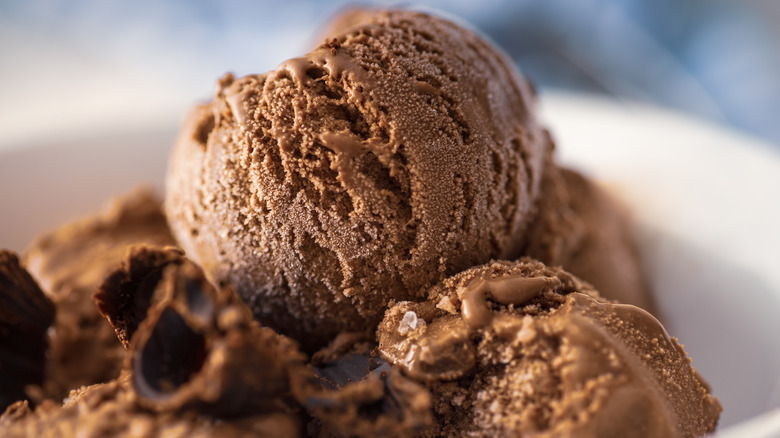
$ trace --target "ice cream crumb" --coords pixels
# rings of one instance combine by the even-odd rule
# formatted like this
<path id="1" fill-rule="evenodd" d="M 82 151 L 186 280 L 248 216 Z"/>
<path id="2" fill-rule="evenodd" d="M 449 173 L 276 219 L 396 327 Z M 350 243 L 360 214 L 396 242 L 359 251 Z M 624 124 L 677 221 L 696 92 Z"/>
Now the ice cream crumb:
<path id="1" fill-rule="evenodd" d="M 407 311 L 404 315 L 399 325 L 398 330 L 399 334 L 404 336 L 420 327 L 425 326 L 425 321 L 419 318 L 415 312 L 411 311 Z"/>
<path id="2" fill-rule="evenodd" d="M 452 397 L 451 401 L 453 405 L 458 406 L 462 406 L 462 405 L 465 400 L 465 396 L 461 394 L 457 394 Z"/>
<path id="3" fill-rule="evenodd" d="M 437 302 L 436 307 L 442 310 L 446 311 L 451 314 L 454 314 L 458 313 L 458 308 L 452 301 L 449 296 L 444 296 Z"/>
<path id="4" fill-rule="evenodd" d="M 533 340 L 536 336 L 536 332 L 533 327 L 533 322 L 531 316 L 524 316 L 521 329 L 517 332 L 517 340 L 523 343 L 527 343 Z"/>

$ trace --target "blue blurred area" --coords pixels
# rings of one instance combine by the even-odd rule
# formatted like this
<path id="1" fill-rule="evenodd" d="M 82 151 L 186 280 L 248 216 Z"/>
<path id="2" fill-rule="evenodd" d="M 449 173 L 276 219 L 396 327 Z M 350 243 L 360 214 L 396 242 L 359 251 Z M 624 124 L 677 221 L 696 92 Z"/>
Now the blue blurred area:
<path id="1" fill-rule="evenodd" d="M 432 0 L 419 3 L 461 17 L 483 31 L 507 51 L 540 88 L 555 88 L 607 94 L 619 99 L 639 100 L 698 114 L 769 140 L 780 146 L 780 47 L 780 2 L 753 0 L 488 0 L 479 2 L 463 0 Z M 7 61 L 0 68 L 0 78 L 5 80 L 0 93 L 11 94 L 19 79 L 47 75 L 59 68 L 53 60 L 50 72 L 40 72 L 40 59 L 26 66 L 22 54 L 28 41 L 39 41 L 35 47 L 51 43 L 57 53 L 73 52 L 91 59 L 99 58 L 122 70 L 151 80 L 160 90 L 206 97 L 212 81 L 226 71 L 242 74 L 264 71 L 310 47 L 320 25 L 341 8 L 355 2 L 337 1 L 166 1 L 139 0 L 132 2 L 85 0 L 58 1 L 54 0 L 24 1 L 0 0 L 0 58 Z M 362 4 L 391 7 L 398 2 L 374 1 Z"/>
<path id="2" fill-rule="evenodd" d="M 699 114 L 722 121 L 780 144 L 780 59 L 778 26 L 780 22 L 780 2 L 759 2 L 728 0 L 549 0 L 545 2 L 508 2 L 503 12 L 477 24 L 510 53 L 527 75 L 543 87 L 558 87 L 608 94 L 621 98 L 647 101 Z"/>

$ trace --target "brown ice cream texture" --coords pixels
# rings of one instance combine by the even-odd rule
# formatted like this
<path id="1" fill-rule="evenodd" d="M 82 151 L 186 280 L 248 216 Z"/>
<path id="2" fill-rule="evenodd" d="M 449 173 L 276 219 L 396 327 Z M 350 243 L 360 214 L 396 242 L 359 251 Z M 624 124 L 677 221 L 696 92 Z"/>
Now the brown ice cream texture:
<path id="1" fill-rule="evenodd" d="M 426 289 L 448 276 L 495 258 L 514 259 L 526 253 L 540 233 L 528 234 L 529 226 L 559 234 L 572 252 L 592 224 L 560 222 L 573 217 L 566 199 L 541 211 L 542 179 L 561 179 L 552 157 L 553 142 L 534 117 L 535 94 L 504 54 L 476 34 L 439 17 L 408 11 L 376 11 L 359 15 L 358 24 L 340 31 L 308 55 L 287 61 L 269 73 L 238 78 L 228 74 L 218 82 L 214 100 L 194 109 L 172 153 L 167 179 L 165 211 L 176 239 L 189 256 L 202 265 L 214 283 L 233 285 L 260 321 L 302 342 L 306 349 L 322 346 L 341 331 L 373 331 L 389 301 L 421 298 Z M 567 254 L 539 251 L 538 258 L 559 265 Z M 639 305 L 647 305 L 640 280 L 621 290 L 638 289 Z"/>
<path id="2" fill-rule="evenodd" d="M 639 307 L 607 301 L 586 283 L 558 268 L 551 268 L 529 258 L 516 262 L 495 262 L 463 271 L 431 289 L 427 302 L 400 302 L 389 309 L 378 330 L 378 344 L 382 357 L 399 366 L 411 377 L 425 383 L 431 392 L 436 420 L 426 436 L 492 436 L 573 437 L 629 436 L 645 437 L 698 436 L 714 431 L 721 408 L 677 342 L 652 315 Z"/>

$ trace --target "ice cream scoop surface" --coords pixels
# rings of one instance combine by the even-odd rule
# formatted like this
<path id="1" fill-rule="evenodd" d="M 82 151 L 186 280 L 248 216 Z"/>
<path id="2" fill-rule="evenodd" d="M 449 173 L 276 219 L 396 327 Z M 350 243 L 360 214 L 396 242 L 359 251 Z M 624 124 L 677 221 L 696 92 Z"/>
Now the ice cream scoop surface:
<path id="1" fill-rule="evenodd" d="M 379 351 L 385 359 L 404 368 L 406 374 L 426 384 L 432 393 L 436 418 L 428 436 L 468 436 L 599 437 L 606 436 L 641 437 L 700 436 L 715 430 L 721 407 L 693 367 L 682 348 L 653 316 L 638 307 L 606 301 L 586 283 L 558 268 L 551 268 L 527 258 L 518 263 L 498 262 L 469 269 L 432 288 L 427 302 L 400 302 L 388 310 L 378 332 Z"/>
<path id="2" fill-rule="evenodd" d="M 228 74 L 218 84 L 214 101 L 195 109 L 173 152 L 167 180 L 166 212 L 175 236 L 190 257 L 201 263 L 215 282 L 234 286 L 260 320 L 311 347 L 321 346 L 341 330 L 372 331 L 390 300 L 419 298 L 424 290 L 447 276 L 494 258 L 519 257 L 524 231 L 538 196 L 544 160 L 551 152 L 551 143 L 532 115 L 533 92 L 504 55 L 475 34 L 441 18 L 406 10 L 365 13 L 360 23 L 331 38 L 308 55 L 288 61 L 272 72 L 237 79 Z"/>

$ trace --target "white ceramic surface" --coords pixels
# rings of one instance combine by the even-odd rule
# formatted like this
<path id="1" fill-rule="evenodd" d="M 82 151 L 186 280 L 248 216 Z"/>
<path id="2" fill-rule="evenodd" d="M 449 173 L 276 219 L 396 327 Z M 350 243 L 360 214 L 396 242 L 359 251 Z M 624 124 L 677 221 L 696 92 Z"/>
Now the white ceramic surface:
<path id="1" fill-rule="evenodd" d="M 585 96 L 544 94 L 541 106 L 543 117 L 557 140 L 561 161 L 592 175 L 629 206 L 635 217 L 642 251 L 668 332 L 680 339 L 724 406 L 719 437 L 780 437 L 780 317 L 780 257 L 780 154 L 758 141 L 684 116 L 641 105 L 621 103 Z M 127 190 L 144 180 L 161 188 L 167 154 L 177 127 L 167 121 L 133 130 L 103 128 L 101 132 L 68 137 L 56 142 L 49 140 L 0 151 L 0 246 L 20 250 L 40 231 L 95 210 L 107 196 Z"/>

